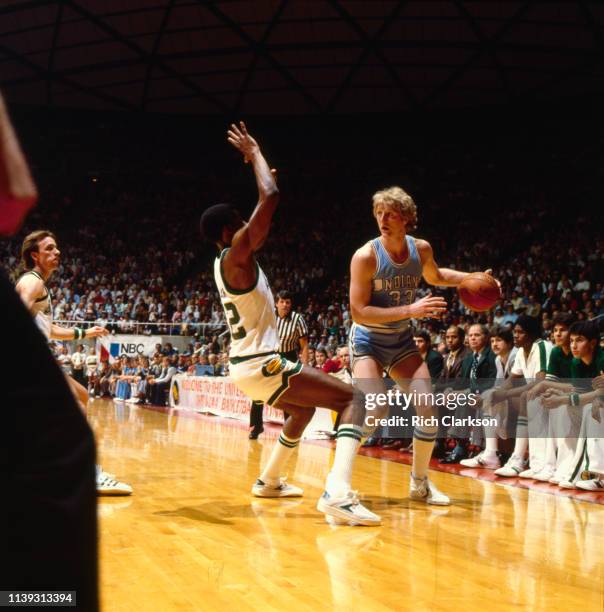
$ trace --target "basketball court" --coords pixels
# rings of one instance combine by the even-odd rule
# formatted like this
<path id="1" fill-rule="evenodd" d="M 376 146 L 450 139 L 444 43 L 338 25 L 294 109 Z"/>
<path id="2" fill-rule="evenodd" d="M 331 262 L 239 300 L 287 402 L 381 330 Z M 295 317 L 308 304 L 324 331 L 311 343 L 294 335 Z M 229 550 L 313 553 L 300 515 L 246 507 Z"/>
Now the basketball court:
<path id="1" fill-rule="evenodd" d="M 409 466 L 397 462 L 361 455 L 356 462 L 353 486 L 361 490 L 367 506 L 384 518 L 382 527 L 331 527 L 315 509 L 333 453 L 328 443 L 303 442 L 289 466 L 289 480 L 305 489 L 303 499 L 257 499 L 249 491 L 278 436 L 278 428 L 268 429 L 258 441 L 247 440 L 247 427 L 237 421 L 177 410 L 162 411 L 96 399 L 87 410 L 96 433 L 100 460 L 131 482 L 137 494 L 127 498 L 98 498 L 99 513 L 101 601 L 104 610 L 222 610 L 229 608 L 247 610 L 447 610 L 460 608 L 580 610 L 602 610 L 604 593 L 603 534 L 604 506 L 590 501 L 504 484 L 432 470 L 432 480 L 453 499 L 450 508 L 435 508 L 408 500 Z"/>

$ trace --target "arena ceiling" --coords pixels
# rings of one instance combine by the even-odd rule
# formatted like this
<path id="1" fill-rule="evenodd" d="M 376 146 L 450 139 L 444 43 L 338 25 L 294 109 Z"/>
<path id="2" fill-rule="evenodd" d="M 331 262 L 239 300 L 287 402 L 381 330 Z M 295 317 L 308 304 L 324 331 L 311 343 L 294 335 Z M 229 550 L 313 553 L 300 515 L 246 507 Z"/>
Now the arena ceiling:
<path id="1" fill-rule="evenodd" d="M 237 0 L 6 0 L 0 4 L 0 87 L 11 102 L 31 105 L 196 114 L 276 114 L 382 112 L 412 109 L 470 106 L 598 93 L 604 90 L 604 2 L 469 1 Z"/>

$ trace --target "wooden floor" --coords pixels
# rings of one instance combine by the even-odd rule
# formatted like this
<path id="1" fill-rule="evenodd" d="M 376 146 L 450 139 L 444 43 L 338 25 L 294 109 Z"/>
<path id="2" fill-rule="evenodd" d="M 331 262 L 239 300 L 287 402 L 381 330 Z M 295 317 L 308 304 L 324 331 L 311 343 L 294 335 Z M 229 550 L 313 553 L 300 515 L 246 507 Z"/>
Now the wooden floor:
<path id="1" fill-rule="evenodd" d="M 289 467 L 290 480 L 305 488 L 305 497 L 299 500 L 255 499 L 248 493 L 275 440 L 274 433 L 257 442 L 248 441 L 245 425 L 224 419 L 161 412 L 97 399 L 88 408 L 103 468 L 131 484 L 136 491 L 131 498 L 99 498 L 101 591 L 103 610 L 151 611 L 190 610 L 366 610 L 559 610 L 602 611 L 604 607 L 604 506 L 434 471 L 433 481 L 454 499 L 450 509 L 428 507 L 408 500 L 409 466 L 364 456 L 358 457 L 354 482 L 370 508 L 383 516 L 382 527 L 331 527 L 315 509 L 333 452 L 321 444 L 303 443 Z"/>

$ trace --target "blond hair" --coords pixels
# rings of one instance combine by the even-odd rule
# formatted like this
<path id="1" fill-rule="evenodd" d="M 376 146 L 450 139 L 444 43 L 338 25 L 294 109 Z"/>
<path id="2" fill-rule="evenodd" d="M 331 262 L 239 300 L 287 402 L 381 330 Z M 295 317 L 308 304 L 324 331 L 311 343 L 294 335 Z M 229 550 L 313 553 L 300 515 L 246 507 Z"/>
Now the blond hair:
<path id="1" fill-rule="evenodd" d="M 416 205 L 412 197 L 401 188 L 396 186 L 377 191 L 373 196 L 373 213 L 375 217 L 377 205 L 383 204 L 397 211 L 407 220 L 406 227 L 406 231 L 412 231 L 417 228 L 418 218 Z"/>
<path id="2" fill-rule="evenodd" d="M 39 243 L 46 238 L 49 237 L 56 241 L 55 235 L 51 232 L 47 230 L 37 230 L 27 235 L 24 239 L 21 250 L 21 255 L 22 265 L 25 270 L 31 270 L 35 267 L 35 263 L 32 257 L 32 252 L 39 252 Z"/>

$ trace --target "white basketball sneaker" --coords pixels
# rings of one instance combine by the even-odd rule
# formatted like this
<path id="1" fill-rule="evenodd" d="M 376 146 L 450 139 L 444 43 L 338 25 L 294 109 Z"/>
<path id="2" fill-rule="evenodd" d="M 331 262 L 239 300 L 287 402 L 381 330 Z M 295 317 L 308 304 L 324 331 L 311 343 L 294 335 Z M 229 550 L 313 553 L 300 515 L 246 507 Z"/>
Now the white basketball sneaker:
<path id="1" fill-rule="evenodd" d="M 485 451 L 483 451 L 475 457 L 461 460 L 460 465 L 471 468 L 479 468 L 495 470 L 501 467 L 501 463 L 499 457 L 495 454 L 487 455 Z"/>
<path id="2" fill-rule="evenodd" d="M 410 481 L 410 499 L 417 501 L 421 501 L 433 505 L 445 506 L 450 505 L 450 500 L 448 496 L 438 490 L 434 484 L 429 481 L 428 476 L 421 479 L 416 478 L 411 474 Z"/>
<path id="3" fill-rule="evenodd" d="M 576 487 L 582 490 L 600 492 L 604 492 L 604 481 L 600 478 L 593 478 L 595 479 L 584 480 L 580 480 L 576 482 Z"/>
<path id="4" fill-rule="evenodd" d="M 265 483 L 260 479 L 257 479 L 252 488 L 252 494 L 257 497 L 272 498 L 299 497 L 303 495 L 303 489 L 287 483 L 286 478 L 280 478 L 278 485 L 272 486 Z"/>
<path id="5" fill-rule="evenodd" d="M 376 526 L 381 524 L 381 517 L 370 511 L 361 504 L 359 500 L 357 491 L 349 491 L 342 496 L 334 497 L 325 490 L 317 504 L 317 510 L 324 513 L 328 522 L 335 524 L 347 524 L 351 526 L 361 525 L 364 526 Z"/>
<path id="6" fill-rule="evenodd" d="M 536 475 L 538 474 L 540 470 L 536 470 L 531 468 L 528 468 L 518 474 L 518 477 L 526 479 L 536 479 Z"/>
<path id="7" fill-rule="evenodd" d="M 561 479 L 558 484 L 559 487 L 565 489 L 575 489 L 576 487 L 576 483 L 570 480 L 566 479 Z"/>
<path id="8" fill-rule="evenodd" d="M 109 474 L 101 470 L 99 465 L 97 466 L 96 487 L 97 495 L 123 496 L 132 494 L 133 490 L 131 486 L 125 483 L 118 481 Z"/>
<path id="9" fill-rule="evenodd" d="M 543 482 L 549 482 L 554 477 L 555 469 L 551 466 L 546 466 L 534 475 L 535 480 Z"/>
<path id="10" fill-rule="evenodd" d="M 494 474 L 498 476 L 507 477 L 516 477 L 526 468 L 526 463 L 523 458 L 512 455 L 504 466 L 500 468 L 495 470 Z"/>

